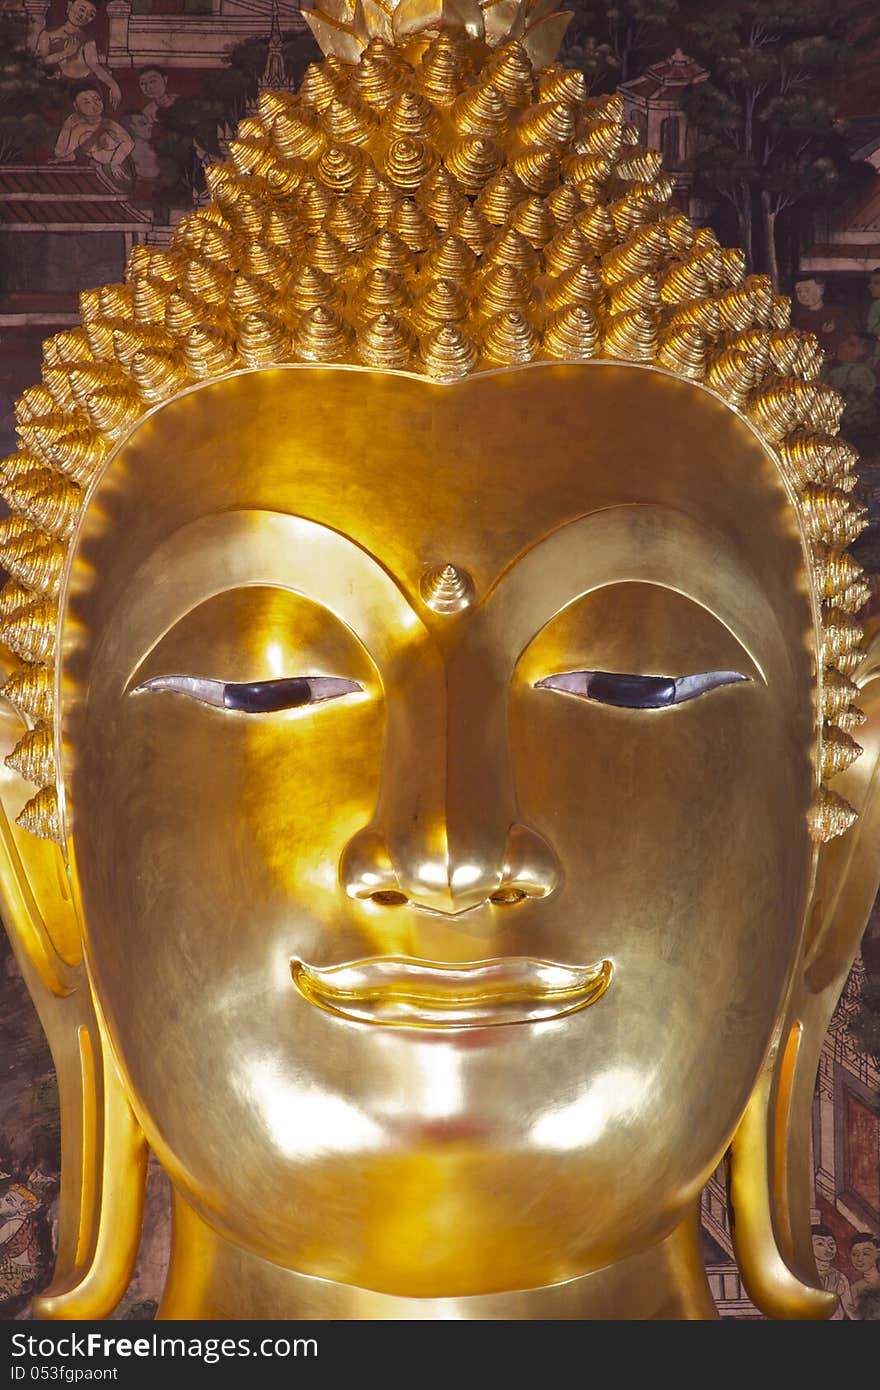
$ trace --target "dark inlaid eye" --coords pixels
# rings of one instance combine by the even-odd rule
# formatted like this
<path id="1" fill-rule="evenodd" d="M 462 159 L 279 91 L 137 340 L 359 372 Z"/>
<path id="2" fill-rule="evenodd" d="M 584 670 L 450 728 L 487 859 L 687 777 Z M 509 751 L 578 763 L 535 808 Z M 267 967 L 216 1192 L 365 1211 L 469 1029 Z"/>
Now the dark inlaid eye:
<path id="1" fill-rule="evenodd" d="M 660 709 L 692 700 L 722 686 L 746 681 L 750 678 L 738 671 L 711 671 L 678 677 L 661 677 L 599 671 L 569 671 L 546 677 L 536 683 L 536 688 L 550 689 L 603 704 L 632 709 Z"/>
<path id="2" fill-rule="evenodd" d="M 182 675 L 170 675 L 151 679 L 136 687 L 132 693 L 147 692 L 173 692 L 214 707 L 249 714 L 278 712 L 333 700 L 349 694 L 362 692 L 363 688 L 358 682 L 338 677 L 300 677 L 243 683 L 231 683 Z"/>

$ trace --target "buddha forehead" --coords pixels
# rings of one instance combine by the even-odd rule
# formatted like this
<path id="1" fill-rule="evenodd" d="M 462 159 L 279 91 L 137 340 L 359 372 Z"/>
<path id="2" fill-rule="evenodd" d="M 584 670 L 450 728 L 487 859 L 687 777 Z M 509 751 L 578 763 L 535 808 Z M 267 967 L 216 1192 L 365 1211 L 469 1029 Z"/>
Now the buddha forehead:
<path id="1" fill-rule="evenodd" d="M 809 627 L 809 587 L 797 518 L 779 472 L 747 424 L 712 394 L 657 371 L 611 365 L 512 368 L 443 386 L 401 374 L 326 368 L 285 368 L 246 373 L 194 390 L 144 421 L 119 453 L 96 492 L 83 525 L 71 579 L 71 610 L 99 627 L 157 545 L 196 518 L 236 509 L 290 513 L 329 527 L 378 559 L 417 608 L 421 577 L 429 567 L 451 561 L 470 573 L 480 599 L 506 569 L 549 534 L 584 515 L 631 503 L 676 509 L 706 532 L 705 545 L 675 557 L 668 586 L 698 595 L 699 572 L 711 569 L 713 538 L 723 537 L 799 644 L 805 645 Z M 659 514 L 651 522 L 656 537 L 667 525 Z"/>

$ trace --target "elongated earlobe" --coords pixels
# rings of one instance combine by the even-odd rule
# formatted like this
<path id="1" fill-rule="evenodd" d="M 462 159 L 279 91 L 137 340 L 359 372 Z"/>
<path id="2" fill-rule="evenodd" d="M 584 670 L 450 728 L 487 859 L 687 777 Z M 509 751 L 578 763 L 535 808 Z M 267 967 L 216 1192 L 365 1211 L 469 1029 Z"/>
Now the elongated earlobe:
<path id="1" fill-rule="evenodd" d="M 734 1243 L 743 1279 L 755 1304 L 775 1317 L 826 1317 L 834 1310 L 835 1298 L 810 1286 L 815 1276 L 809 1217 L 812 1200 L 810 1129 L 814 1088 L 820 1054 L 827 1027 L 852 965 L 880 883 L 880 634 L 877 630 L 854 677 L 866 718 L 858 733 L 865 755 L 834 780 L 859 815 L 849 832 L 821 847 L 802 960 L 794 981 L 779 1044 L 770 1057 L 734 1139 L 731 1154 L 731 1200 L 735 1219 Z"/>
<path id="2" fill-rule="evenodd" d="M 774 1203 L 772 1187 L 774 1136 L 774 1057 L 768 1061 L 755 1087 L 731 1146 L 730 1161 L 730 1198 L 734 1248 L 745 1288 L 755 1305 L 769 1317 L 787 1319 L 821 1319 L 830 1317 L 838 1306 L 835 1295 L 814 1287 L 794 1274 L 783 1256 L 773 1216 Z"/>
<path id="3" fill-rule="evenodd" d="M 54 1319 L 104 1318 L 114 1309 L 128 1284 L 139 1244 L 146 1175 L 147 1146 L 132 1113 L 94 999 L 82 953 L 80 935 L 67 868 L 60 846 L 25 833 L 16 822 L 29 791 L 16 767 L 0 765 L 0 887 L 5 923 L 16 959 L 47 1038 L 53 1058 L 59 1093 L 61 1129 L 61 1189 L 55 1274 L 49 1291 L 34 1299 L 35 1316 Z M 0 737 L 20 739 L 23 725 L 10 704 L 0 698 Z"/>
<path id="4" fill-rule="evenodd" d="M 858 819 L 847 833 L 821 847 L 802 964 L 790 999 L 786 1054 L 780 1054 L 778 1086 L 775 1101 L 773 1178 L 774 1224 L 789 1267 L 803 1273 L 814 1269 L 809 1211 L 814 1205 L 811 1140 L 813 1098 L 820 1055 L 832 1014 L 843 991 L 880 886 L 880 629 L 875 618 L 867 650 L 852 678 L 866 719 L 856 732 L 864 751 L 856 763 L 835 778 L 835 785 L 858 813 Z"/>
<path id="5" fill-rule="evenodd" d="M 99 1319 L 107 1317 L 122 1298 L 133 1271 L 141 1235 L 147 1164 L 147 1146 L 128 1102 L 100 1015 L 93 1011 L 93 1025 L 80 1024 L 76 1034 L 77 1078 L 75 1064 L 59 1074 L 62 1114 L 62 1191 L 58 1257 L 51 1287 L 33 1301 L 35 1316 L 48 1319 Z"/>

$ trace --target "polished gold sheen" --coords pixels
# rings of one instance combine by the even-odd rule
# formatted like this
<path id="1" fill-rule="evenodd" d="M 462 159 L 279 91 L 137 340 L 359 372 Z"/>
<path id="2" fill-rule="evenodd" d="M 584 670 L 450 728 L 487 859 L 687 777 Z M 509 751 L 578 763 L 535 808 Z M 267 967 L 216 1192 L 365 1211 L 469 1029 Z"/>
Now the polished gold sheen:
<path id="1" fill-rule="evenodd" d="M 424 573 L 420 582 L 420 590 L 425 603 L 434 611 L 440 613 L 450 613 L 459 612 L 472 604 L 474 597 L 474 587 L 470 576 L 450 563 L 441 566 L 433 567 Z"/>
<path id="2" fill-rule="evenodd" d="M 850 448 L 836 437 L 842 400 L 817 379 L 821 355 L 762 277 L 669 205 L 671 185 L 614 98 L 588 99 L 580 75 L 549 66 L 566 18 L 551 4 L 426 0 L 363 7 L 336 0 L 307 18 L 330 56 L 309 69 L 299 94 L 266 93 L 208 179 L 214 202 L 182 220 L 170 249 L 136 248 L 124 283 L 82 295 L 82 327 L 47 342 L 42 381 L 17 404 L 20 451 L 0 465 L 0 490 L 14 513 L 0 525 L 0 637 L 5 645 L 2 889 L 16 952 L 49 1036 L 61 1085 L 65 1155 L 58 1265 L 43 1317 L 106 1317 L 123 1292 L 137 1249 L 148 1145 L 175 1184 L 175 1239 L 160 1317 L 712 1317 L 697 1243 L 698 1192 L 729 1144 L 738 1258 L 752 1298 L 771 1315 L 823 1317 L 834 1309 L 805 1260 L 803 1108 L 816 1051 L 879 875 L 871 788 L 878 757 L 875 664 L 856 619 L 866 588 L 846 547 L 862 528 Z M 735 673 L 683 703 L 657 709 L 574 694 L 578 674 L 611 680 Z"/>
<path id="3" fill-rule="evenodd" d="M 587 1006 L 600 998 L 611 982 L 611 962 L 572 971 L 550 962 L 515 959 L 462 966 L 389 957 L 378 961 L 351 962 L 320 971 L 297 960 L 292 962 L 292 979 L 305 998 L 339 1017 L 387 1026 L 427 1029 L 506 1026 L 562 1017 Z"/>

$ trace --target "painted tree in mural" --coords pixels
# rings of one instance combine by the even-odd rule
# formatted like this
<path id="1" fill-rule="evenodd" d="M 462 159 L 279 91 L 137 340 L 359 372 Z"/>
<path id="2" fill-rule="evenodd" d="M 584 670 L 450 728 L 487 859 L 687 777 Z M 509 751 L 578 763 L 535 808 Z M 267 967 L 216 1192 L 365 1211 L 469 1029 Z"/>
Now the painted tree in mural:
<path id="1" fill-rule="evenodd" d="M 58 119 L 55 115 L 65 104 L 65 95 L 59 84 L 48 81 L 46 72 L 41 63 L 21 46 L 21 29 L 13 16 L 0 16 L 0 164 L 34 160 L 47 148 L 51 149 L 57 134 Z"/>
<path id="2" fill-rule="evenodd" d="M 564 65 L 578 70 L 583 73 L 589 94 L 612 89 L 619 77 L 619 64 L 609 43 L 597 41 L 597 37 L 572 23 L 566 34 L 560 52 L 560 59 Z"/>
<path id="3" fill-rule="evenodd" d="M 862 989 L 859 1009 L 850 1026 L 857 1043 L 863 1051 L 870 1054 L 876 1059 L 880 1059 L 880 976 L 874 976 L 866 981 Z"/>
<path id="4" fill-rule="evenodd" d="M 610 77 L 613 85 L 634 76 L 654 50 L 668 46 L 673 24 L 679 12 L 678 0 L 573 0 L 562 7 L 574 13 L 567 36 L 564 60 L 585 70 L 589 85 L 598 87 L 604 78 Z"/>
<path id="5" fill-rule="evenodd" d="M 249 100 L 256 98 L 259 79 L 265 67 L 268 45 L 266 37 L 247 38 L 231 48 L 224 68 L 207 72 L 197 94 L 179 98 L 163 115 L 161 126 L 154 139 L 160 163 L 159 198 L 171 203 L 187 202 L 198 184 L 202 162 L 218 157 L 218 131 L 225 127 L 234 127 L 244 114 Z M 308 64 L 319 59 L 321 55 L 310 33 L 291 31 L 284 34 L 284 55 L 287 73 L 298 86 Z"/>
<path id="6" fill-rule="evenodd" d="M 751 268 L 767 270 L 778 290 L 780 281 L 778 233 L 780 215 L 796 207 L 813 207 L 842 197 L 854 175 L 835 98 L 846 65 L 847 49 L 841 11 L 831 2 L 795 0 L 748 0 L 737 8 L 702 13 L 687 26 L 687 45 L 709 70 L 711 79 L 694 87 L 686 98 L 686 112 L 701 134 L 701 150 L 696 159 L 697 190 L 728 201 L 736 215 L 740 240 Z"/>

